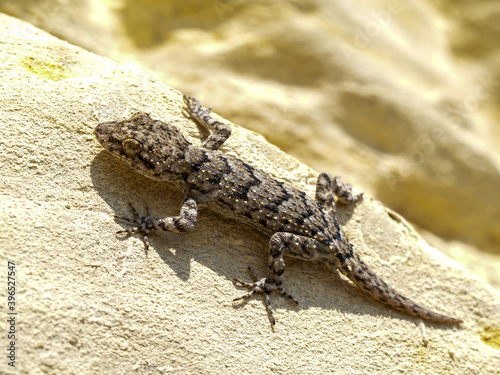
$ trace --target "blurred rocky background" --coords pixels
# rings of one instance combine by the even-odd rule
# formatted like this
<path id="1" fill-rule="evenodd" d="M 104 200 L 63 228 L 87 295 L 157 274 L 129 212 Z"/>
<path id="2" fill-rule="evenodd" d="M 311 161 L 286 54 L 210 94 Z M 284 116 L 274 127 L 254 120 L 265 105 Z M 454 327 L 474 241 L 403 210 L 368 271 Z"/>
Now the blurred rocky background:
<path id="1" fill-rule="evenodd" d="M 27 21 L 66 41 L 146 72 L 174 88 L 197 97 L 225 118 L 264 135 L 268 140 L 317 170 L 341 175 L 358 189 L 367 192 L 412 222 L 429 243 L 473 271 L 496 289 L 500 290 L 500 40 L 500 1 L 434 0 L 341 1 L 337 0 L 193 0 L 175 1 L 153 0 L 12 0 L 0 2 L 0 11 Z"/>

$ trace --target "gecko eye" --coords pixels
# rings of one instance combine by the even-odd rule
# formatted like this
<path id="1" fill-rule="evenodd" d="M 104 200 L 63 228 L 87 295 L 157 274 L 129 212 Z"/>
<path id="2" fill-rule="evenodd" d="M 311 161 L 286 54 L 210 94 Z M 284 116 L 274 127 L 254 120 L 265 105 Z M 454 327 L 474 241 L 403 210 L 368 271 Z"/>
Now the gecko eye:
<path id="1" fill-rule="evenodd" d="M 135 157 L 142 149 L 142 145 L 137 141 L 133 139 L 125 139 L 122 143 L 122 149 L 126 156 L 131 157 Z"/>

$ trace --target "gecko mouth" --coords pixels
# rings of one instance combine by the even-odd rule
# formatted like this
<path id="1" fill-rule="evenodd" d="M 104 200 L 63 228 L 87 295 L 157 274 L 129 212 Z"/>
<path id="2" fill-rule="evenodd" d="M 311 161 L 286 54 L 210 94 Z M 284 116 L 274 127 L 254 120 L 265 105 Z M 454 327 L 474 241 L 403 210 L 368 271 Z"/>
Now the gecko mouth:
<path id="1" fill-rule="evenodd" d="M 114 140 L 112 140 L 108 123 L 102 123 L 98 125 L 97 125 L 94 131 L 95 136 L 98 141 L 106 150 L 111 151 L 111 152 L 116 151 L 117 147 L 118 146 Z"/>
<path id="2" fill-rule="evenodd" d="M 94 135 L 95 133 L 96 138 L 101 144 L 104 142 L 104 138 L 105 138 L 107 134 L 106 133 L 104 123 L 97 125 L 94 130 Z"/>

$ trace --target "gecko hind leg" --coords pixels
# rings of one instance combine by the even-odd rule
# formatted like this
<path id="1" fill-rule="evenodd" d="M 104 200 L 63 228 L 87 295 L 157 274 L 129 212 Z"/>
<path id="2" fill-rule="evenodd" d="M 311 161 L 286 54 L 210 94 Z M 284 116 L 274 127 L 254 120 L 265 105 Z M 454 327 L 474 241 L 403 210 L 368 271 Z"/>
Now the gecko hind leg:
<path id="1" fill-rule="evenodd" d="M 341 203 L 348 204 L 357 203 L 363 199 L 363 193 L 354 195 L 352 191 L 352 186 L 349 184 L 344 184 L 339 176 L 332 177 L 331 174 L 323 172 L 319 174 L 317 181 L 316 189 L 315 200 L 328 214 L 336 214 L 336 205 L 334 195 L 336 196 Z"/>
<path id="2" fill-rule="evenodd" d="M 323 172 L 319 174 L 317 180 L 315 196 L 315 200 L 328 214 L 333 215 L 335 214 L 336 210 L 333 188 L 333 179 L 331 174 Z"/>
<path id="3" fill-rule="evenodd" d="M 352 191 L 352 186 L 349 184 L 344 184 L 341 179 L 338 175 L 333 178 L 332 182 L 332 186 L 334 193 L 337 197 L 339 201 L 345 204 L 357 203 L 363 199 L 363 193 L 358 194 L 354 195 Z"/>
<path id="4" fill-rule="evenodd" d="M 284 256 L 288 256 L 307 260 L 318 259 L 321 245 L 315 240 L 311 238 L 286 232 L 277 232 L 271 238 L 269 244 L 270 251 L 269 256 L 267 278 L 257 279 L 250 268 L 250 272 L 254 281 L 250 283 L 237 279 L 233 279 L 236 284 L 250 289 L 250 291 L 244 295 L 234 299 L 233 301 L 247 299 L 256 294 L 263 294 L 266 309 L 272 326 L 276 325 L 271 303 L 270 294 L 275 292 L 297 304 L 299 303 L 282 287 L 283 275 L 285 269 Z"/>

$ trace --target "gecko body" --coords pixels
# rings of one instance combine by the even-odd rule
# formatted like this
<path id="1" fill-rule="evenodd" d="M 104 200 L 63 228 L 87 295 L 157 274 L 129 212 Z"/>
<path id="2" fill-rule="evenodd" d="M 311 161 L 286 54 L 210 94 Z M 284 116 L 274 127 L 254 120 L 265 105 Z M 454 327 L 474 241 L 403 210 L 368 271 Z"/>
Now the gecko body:
<path id="1" fill-rule="evenodd" d="M 183 202 L 178 216 L 159 218 L 141 215 L 132 207 L 133 219 L 116 216 L 133 224 L 133 228 L 117 232 L 142 233 L 146 249 L 149 247 L 148 236 L 151 231 L 158 230 L 181 232 L 191 231 L 196 227 L 198 204 L 205 204 L 215 211 L 244 223 L 270 236 L 267 277 L 258 279 L 252 274 L 254 282 L 235 281 L 240 285 L 248 288 L 249 292 L 236 300 L 248 298 L 256 293 L 264 295 L 266 308 L 273 326 L 275 322 L 271 306 L 270 293 L 275 292 L 297 303 L 295 299 L 283 289 L 284 257 L 291 257 L 320 261 L 341 272 L 360 288 L 379 301 L 412 316 L 443 324 L 458 324 L 463 321 L 431 311 L 403 296 L 377 276 L 355 253 L 335 216 L 335 195 L 342 203 L 358 203 L 363 195 L 353 195 L 351 186 L 343 183 L 340 178 L 323 172 L 318 176 L 314 200 L 303 192 L 270 176 L 261 170 L 239 159 L 221 153 L 218 149 L 232 133 L 230 128 L 210 115 L 210 109 L 205 109 L 196 98 L 184 96 L 184 114 L 209 130 L 210 134 L 199 147 L 188 142 L 176 127 L 161 121 L 153 120 L 148 114 L 141 112 L 134 114 L 130 119 L 99 124 L 95 129 L 96 138 L 104 148 L 127 163 L 136 171 L 152 179 L 174 183 L 183 192 Z"/>

